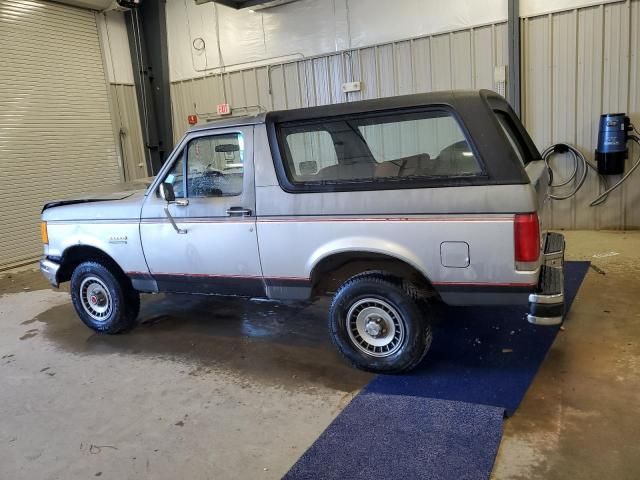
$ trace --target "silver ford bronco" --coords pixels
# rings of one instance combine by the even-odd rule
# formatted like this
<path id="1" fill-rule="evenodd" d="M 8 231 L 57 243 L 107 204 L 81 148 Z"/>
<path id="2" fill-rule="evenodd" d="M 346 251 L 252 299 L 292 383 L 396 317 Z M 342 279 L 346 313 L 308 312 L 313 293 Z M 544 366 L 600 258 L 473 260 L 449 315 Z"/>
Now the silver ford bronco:
<path id="1" fill-rule="evenodd" d="M 430 304 L 469 305 L 529 304 L 528 322 L 549 326 L 562 322 L 564 306 L 563 277 L 564 238 L 558 234 L 545 232 L 541 225 L 549 177 L 541 155 L 505 99 L 490 91 L 453 91 L 395 97 L 224 119 L 191 129 L 179 143 L 151 185 L 144 191 L 53 202 L 44 205 L 42 231 L 45 247 L 40 269 L 54 286 L 69 280 L 73 304 L 82 321 L 97 332 L 118 333 L 133 327 L 139 312 L 141 292 L 193 293 L 308 301 L 326 294 L 334 295 L 327 319 L 331 338 L 339 351 L 356 367 L 377 372 L 405 372 L 420 363 L 432 342 Z"/>

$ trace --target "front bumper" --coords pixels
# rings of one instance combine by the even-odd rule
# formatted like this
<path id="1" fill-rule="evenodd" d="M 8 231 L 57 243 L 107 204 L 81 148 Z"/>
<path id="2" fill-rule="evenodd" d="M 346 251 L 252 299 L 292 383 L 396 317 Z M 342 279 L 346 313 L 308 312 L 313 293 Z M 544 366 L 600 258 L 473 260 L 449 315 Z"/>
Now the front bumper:
<path id="1" fill-rule="evenodd" d="M 546 234 L 543 253 L 543 261 L 538 286 L 535 292 L 529 295 L 529 312 L 527 318 L 530 323 L 538 325 L 557 325 L 561 323 L 565 312 L 564 289 L 564 278 L 563 274 L 565 243 L 563 235 L 551 232 Z"/>
<path id="2" fill-rule="evenodd" d="M 47 258 L 43 258 L 40 262 L 40 270 L 51 285 L 57 288 L 59 287 L 59 283 L 57 277 L 57 273 L 61 265 Z"/>

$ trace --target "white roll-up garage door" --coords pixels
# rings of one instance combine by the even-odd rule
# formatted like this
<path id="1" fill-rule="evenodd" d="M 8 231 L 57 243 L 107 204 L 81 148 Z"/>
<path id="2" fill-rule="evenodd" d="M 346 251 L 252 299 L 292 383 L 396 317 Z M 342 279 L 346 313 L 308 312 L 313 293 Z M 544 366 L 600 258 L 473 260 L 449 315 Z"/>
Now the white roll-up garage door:
<path id="1" fill-rule="evenodd" d="M 42 205 L 47 201 L 71 196 L 120 181 L 120 170 L 112 127 L 107 91 L 94 12 L 40 0 L 0 0 L 0 223 L 2 234 L 0 241 L 0 269 L 36 258 L 42 251 L 39 229 L 39 218 Z"/>

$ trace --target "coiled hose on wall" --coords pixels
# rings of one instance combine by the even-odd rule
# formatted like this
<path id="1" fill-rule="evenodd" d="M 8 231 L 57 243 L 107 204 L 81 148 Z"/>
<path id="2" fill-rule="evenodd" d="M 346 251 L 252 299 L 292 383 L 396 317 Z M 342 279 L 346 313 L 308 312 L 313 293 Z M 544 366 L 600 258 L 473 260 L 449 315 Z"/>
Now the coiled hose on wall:
<path id="1" fill-rule="evenodd" d="M 542 153 L 542 157 L 549 172 L 549 179 L 550 192 L 549 197 L 554 200 L 566 200 L 576 195 L 585 182 L 590 168 L 599 178 L 601 183 L 604 187 L 604 191 L 588 205 L 592 207 L 598 206 L 606 202 L 609 194 L 623 184 L 627 179 L 640 165 L 640 155 L 636 162 L 620 180 L 612 186 L 608 188 L 606 177 L 598 173 L 597 166 L 587 160 L 581 152 L 570 144 L 564 143 L 558 143 L 549 147 Z M 551 160 L 554 154 L 569 153 L 573 159 L 573 168 L 570 175 L 559 183 L 554 183 L 554 172 L 551 165 Z M 553 193 L 560 189 L 567 186 L 578 179 L 576 185 L 567 193 Z M 628 137 L 640 147 L 640 138 L 632 135 Z"/>

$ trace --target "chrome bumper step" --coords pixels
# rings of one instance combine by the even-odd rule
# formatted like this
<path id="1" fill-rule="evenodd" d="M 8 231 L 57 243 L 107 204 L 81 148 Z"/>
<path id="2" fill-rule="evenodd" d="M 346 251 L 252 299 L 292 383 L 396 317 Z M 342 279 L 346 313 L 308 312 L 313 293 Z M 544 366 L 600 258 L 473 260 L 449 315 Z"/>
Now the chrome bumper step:
<path id="1" fill-rule="evenodd" d="M 543 261 L 537 291 L 529 295 L 529 312 L 527 318 L 530 323 L 538 325 L 557 325 L 562 323 L 565 308 L 564 295 L 564 277 L 563 272 L 565 243 L 563 235 L 556 233 L 548 233 L 545 238 Z"/>
<path id="2" fill-rule="evenodd" d="M 558 267 L 562 266 L 564 258 L 565 244 L 564 236 L 561 234 L 553 232 L 548 232 L 545 237 L 543 253 L 544 255 L 544 264 Z"/>

